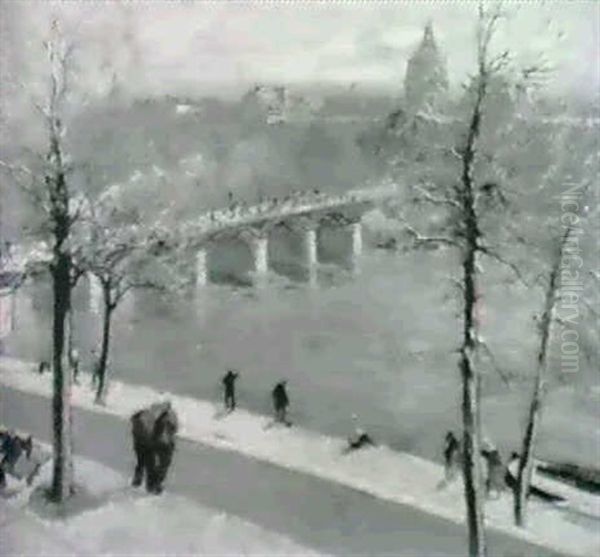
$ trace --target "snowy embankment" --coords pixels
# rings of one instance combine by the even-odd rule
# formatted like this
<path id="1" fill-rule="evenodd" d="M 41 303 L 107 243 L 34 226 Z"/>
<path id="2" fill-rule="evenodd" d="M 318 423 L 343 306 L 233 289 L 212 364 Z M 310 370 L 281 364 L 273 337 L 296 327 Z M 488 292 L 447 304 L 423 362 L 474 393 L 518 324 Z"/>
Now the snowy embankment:
<path id="1" fill-rule="evenodd" d="M 0 537 L 2 541 L 2 555 L 27 555 L 31 557 L 45 555 L 75 556 L 120 555 L 256 555 L 264 556 L 289 555 L 318 556 L 315 552 L 279 535 L 236 517 L 201 506 L 184 497 L 166 493 L 159 498 L 128 487 L 128 479 L 99 463 L 78 457 L 75 464 L 76 482 L 82 487 L 70 503 L 64 516 L 57 516 L 54 508 L 44 501 L 36 487 L 50 483 L 51 463 L 45 464 L 32 487 L 12 480 L 0 501 Z"/>
<path id="2" fill-rule="evenodd" d="M 172 400 L 181 420 L 180 437 L 222 449 L 233 451 L 280 466 L 344 485 L 386 500 L 410 506 L 457 523 L 463 523 L 465 513 L 461 482 L 442 488 L 443 469 L 440 465 L 412 455 L 381 447 L 343 454 L 345 440 L 325 436 L 299 428 L 272 427 L 270 418 L 241 410 L 227 416 L 212 402 L 158 392 L 150 388 L 112 381 L 106 407 L 97 405 L 88 386 L 74 386 L 72 396 L 74 405 L 91 411 L 128 418 L 134 411 L 163 397 Z M 486 506 L 489 525 L 498 530 L 539 545 L 576 555 L 596 555 L 600 549 L 600 534 L 597 522 L 591 529 L 575 523 L 565 510 L 532 501 L 530 505 L 530 517 L 528 530 L 516 528 L 512 522 L 512 499 L 506 492 L 501 498 L 487 502 Z M 33 365 L 2 357 L 0 361 L 0 383 L 17 390 L 48 397 L 51 389 L 51 376 L 35 374 Z M 600 498 L 589 496 L 594 516 L 600 517 Z"/>

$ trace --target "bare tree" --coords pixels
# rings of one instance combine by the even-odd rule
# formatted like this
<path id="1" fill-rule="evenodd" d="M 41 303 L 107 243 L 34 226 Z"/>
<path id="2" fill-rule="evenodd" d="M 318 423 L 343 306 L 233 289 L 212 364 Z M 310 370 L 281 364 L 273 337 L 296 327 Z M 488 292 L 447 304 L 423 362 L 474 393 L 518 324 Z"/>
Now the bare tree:
<path id="1" fill-rule="evenodd" d="M 63 144 L 64 131 L 61 116 L 68 89 L 69 62 L 71 50 L 58 29 L 58 24 L 54 22 L 50 39 L 45 43 L 50 69 L 50 78 L 47 102 L 38 107 L 45 120 L 49 143 L 41 195 L 47 202 L 47 218 L 53 243 L 50 269 L 53 285 L 53 319 L 52 334 L 53 356 L 53 388 L 52 409 L 54 462 L 50 497 L 57 502 L 63 502 L 73 491 L 72 439 L 71 422 L 71 374 L 64 369 L 65 321 L 71 306 L 72 266 L 69 242 L 73 218 L 70 208 L 70 193 L 67 179 L 69 171 Z"/>
<path id="2" fill-rule="evenodd" d="M 480 3 L 477 31 L 477 67 L 465 94 L 465 101 L 459 110 L 465 110 L 459 117 L 436 112 L 431 108 L 419 111 L 413 115 L 398 110 L 388 120 L 384 138 L 392 133 L 392 163 L 409 184 L 407 197 L 393 213 L 399 219 L 412 248 L 425 248 L 441 246 L 457 248 L 460 255 L 460 280 L 462 328 L 458 362 L 462 386 L 463 470 L 469 552 L 470 557 L 480 557 L 486 554 L 484 510 L 485 494 L 483 486 L 481 455 L 481 399 L 482 379 L 478 353 L 492 355 L 480 335 L 477 311 L 482 292 L 480 281 L 482 258 L 488 258 L 508 267 L 519 277 L 518 268 L 504 257 L 490 240 L 490 229 L 496 231 L 504 225 L 493 221 L 499 215 L 506 215 L 507 200 L 500 180 L 492 179 L 493 150 L 499 141 L 500 129 L 509 128 L 508 123 L 486 122 L 489 115 L 496 112 L 489 104 L 507 82 L 504 76 L 512 62 L 508 51 L 492 54 L 491 43 L 502 15 L 498 6 L 487 12 Z M 422 228 L 429 218 L 428 228 L 419 230 L 412 222 L 418 220 Z M 407 216 L 406 211 L 415 211 L 416 215 Z"/>
<path id="3" fill-rule="evenodd" d="M 459 206 L 462 246 L 463 294 L 463 338 L 460 350 L 460 365 L 463 392 L 462 403 L 463 431 L 463 470 L 469 541 L 469 554 L 473 557 L 485 556 L 486 552 L 484 532 L 484 495 L 482 490 L 481 451 L 481 419 L 480 415 L 481 379 L 474 361 L 478 337 L 475 310 L 480 290 L 478 286 L 477 254 L 482 251 L 480 240 L 482 235 L 480 228 L 476 204 L 476 187 L 474 183 L 474 167 L 476 146 L 480 133 L 483 114 L 483 106 L 492 69 L 488 57 L 489 44 L 494 30 L 495 17 L 486 22 L 482 19 L 484 11 L 480 10 L 480 23 L 478 35 L 478 71 L 475 85 L 476 95 L 470 119 L 466 142 L 461 154 L 462 171 L 461 176 L 461 184 L 455 200 Z"/>
<path id="4" fill-rule="evenodd" d="M 67 91 L 68 63 L 70 50 L 61 36 L 56 22 L 53 26 L 53 35 L 46 45 L 51 70 L 49 99 L 47 105 L 41 108 L 46 120 L 49 141 L 48 160 L 48 170 L 43 178 L 50 205 L 49 217 L 53 236 L 52 257 L 50 268 L 53 284 L 54 309 L 53 314 L 53 398 L 52 402 L 53 418 L 53 439 L 54 457 L 51 493 L 53 500 L 60 502 L 64 500 L 73 492 L 73 480 L 71 414 L 71 374 L 63 369 L 63 357 L 65 338 L 65 319 L 71 307 L 71 258 L 69 242 L 73 221 L 70 211 L 70 194 L 67 181 L 68 169 L 65 164 L 65 158 L 62 140 L 64 132 L 61 121 L 61 111 Z"/>
<path id="5" fill-rule="evenodd" d="M 544 283 L 544 305 L 538 321 L 539 343 L 537 352 L 535 377 L 520 452 L 514 496 L 514 516 L 516 525 L 524 527 L 527 521 L 527 500 L 530 490 L 534 468 L 534 456 L 542 415 L 542 410 L 551 372 L 551 346 L 556 337 L 555 324 L 566 325 L 557 311 L 557 305 L 563 296 L 560 287 L 573 282 L 573 277 L 577 276 L 578 299 L 583 309 L 597 322 L 598 314 L 588 299 L 597 296 L 597 283 L 593 281 L 593 269 L 588 268 L 587 261 L 595 258 L 579 256 L 590 251 L 583 237 L 588 236 L 592 244 L 598 239 L 591 229 L 586 231 L 595 221 L 593 214 L 589 214 L 589 208 L 594 202 L 590 187 L 597 178 L 599 158 L 594 154 L 596 131 L 588 129 L 586 125 L 562 125 L 555 129 L 551 165 L 536 193 L 538 197 L 550 197 L 555 205 L 562 194 L 560 190 L 566 183 L 570 186 L 564 207 L 569 210 L 560 217 L 563 229 L 562 233 L 555 232 L 549 246 L 548 256 L 542 246 L 540 266 L 544 266 L 543 260 L 550 261 L 547 271 L 537 276 L 536 283 Z M 543 246 L 543 237 L 530 230 L 529 235 L 535 238 L 535 243 Z M 573 257 L 577 258 L 577 271 L 569 270 L 569 264 Z M 583 331 L 573 331 L 575 337 L 582 342 Z M 593 351 L 594 347 L 583 347 L 582 353 Z M 577 324 L 570 321 L 569 329 Z M 543 235 L 548 236 L 545 229 Z"/>
<path id="6" fill-rule="evenodd" d="M 73 228 L 79 218 L 79 208 L 74 201 L 71 181 L 74 167 L 69 161 L 66 143 L 66 127 L 64 123 L 68 113 L 71 93 L 70 81 L 73 65 L 73 45 L 66 40 L 59 28 L 58 22 L 53 21 L 49 39 L 43 44 L 49 65 L 48 88 L 40 102 L 33 101 L 35 108 L 42 118 L 48 145 L 45 155 L 27 152 L 32 164 L 11 164 L 3 160 L 0 165 L 8 171 L 16 184 L 27 193 L 35 209 L 34 226 L 27 225 L 28 231 L 44 239 L 48 253 L 32 254 L 30 260 L 26 262 L 25 272 L 34 274 L 46 265 L 50 272 L 53 293 L 52 354 L 53 382 L 52 409 L 53 449 L 53 472 L 49 498 L 58 503 L 65 501 L 73 492 L 73 448 L 71 402 L 72 377 L 65 360 L 65 344 L 67 340 L 67 321 L 71 308 L 71 291 L 80 276 L 73 267 L 72 254 L 72 238 Z"/>
<path id="7" fill-rule="evenodd" d="M 540 343 L 537 355 L 537 370 L 533 392 L 530 403 L 526 428 L 522 443 L 514 497 L 514 505 L 515 521 L 517 525 L 524 526 L 526 521 L 526 506 L 533 470 L 533 450 L 536 442 L 539 425 L 544 386 L 547 374 L 549 345 L 552 332 L 552 327 L 555 321 L 555 308 L 564 248 L 572 229 L 568 228 L 559 241 L 549 274 L 545 294 L 544 309 L 539 323 Z"/>
<path id="8" fill-rule="evenodd" d="M 168 211 L 164 211 L 161 215 L 150 217 L 149 222 L 143 222 L 137 213 L 132 213 L 121 206 L 123 199 L 114 197 L 116 191 L 109 189 L 92 202 L 86 199 L 84 215 L 75 231 L 73 254 L 74 266 L 79 274 L 89 273 L 99 281 L 103 299 L 102 328 L 99 361 L 94 362 L 93 377 L 96 387 L 96 403 L 104 402 L 106 394 L 107 376 L 110 348 L 112 316 L 131 289 L 172 290 L 184 283 L 177 275 L 170 234 L 163 225 L 160 216 L 164 216 Z M 168 260 L 170 265 L 163 265 Z"/>

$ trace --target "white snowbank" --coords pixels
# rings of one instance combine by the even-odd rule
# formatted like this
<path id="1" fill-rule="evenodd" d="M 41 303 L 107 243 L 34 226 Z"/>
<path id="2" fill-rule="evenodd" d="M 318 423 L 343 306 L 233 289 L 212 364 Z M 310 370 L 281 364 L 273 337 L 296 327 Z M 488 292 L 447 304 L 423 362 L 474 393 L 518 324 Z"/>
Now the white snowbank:
<path id="1" fill-rule="evenodd" d="M 60 520 L 43 519 L 33 511 L 30 496 L 35 486 L 13 486 L 14 496 L 5 500 L 0 499 L 0 533 L 3 555 L 65 555 L 86 556 L 109 555 L 295 555 L 317 556 L 316 552 L 298 545 L 291 540 L 236 517 L 201 506 L 183 497 L 169 494 L 157 497 L 129 488 L 125 478 L 113 470 L 93 461 L 77 457 L 75 465 L 78 480 L 85 488 L 89 501 L 91 495 L 96 505 Z M 50 478 L 51 464 L 47 463 L 36 481 L 36 486 L 46 484 Z"/>
<path id="2" fill-rule="evenodd" d="M 79 407 L 96 412 L 128 418 L 134 411 L 160 398 L 170 398 L 181 420 L 180 437 L 222 449 L 238 452 L 254 458 L 354 488 L 382 499 L 408 505 L 458 523 L 463 523 L 465 514 L 462 487 L 459 482 L 440 490 L 440 482 L 444 474 L 440 465 L 412 455 L 393 451 L 385 446 L 342 455 L 345 440 L 325 436 L 296 427 L 271 427 L 271 419 L 242 410 L 225 416 L 213 402 L 159 392 L 151 388 L 112 381 L 107 406 L 94 405 L 93 394 L 88 387 L 75 386 L 72 395 L 73 403 Z M 488 502 L 487 513 L 489 525 L 516 537 L 553 549 L 579 555 L 597 555 L 600 551 L 600 528 L 588 529 L 572 522 L 563 510 L 534 502 L 530 502 L 530 525 L 526 531 L 513 525 L 511 496 L 504 494 L 500 499 Z M 10 358 L 1 358 L 0 363 L 0 383 L 15 389 L 48 397 L 51 386 L 50 375 L 41 376 L 33 371 L 35 367 Z M 596 516 L 600 515 L 600 497 L 595 499 Z"/>

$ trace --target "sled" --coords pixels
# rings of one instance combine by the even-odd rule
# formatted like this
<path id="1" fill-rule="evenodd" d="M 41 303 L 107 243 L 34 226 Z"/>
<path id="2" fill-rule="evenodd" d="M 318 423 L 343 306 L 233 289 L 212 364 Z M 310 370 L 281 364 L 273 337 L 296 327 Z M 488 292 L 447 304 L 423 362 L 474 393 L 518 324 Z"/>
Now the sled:
<path id="1" fill-rule="evenodd" d="M 567 481 L 550 477 L 540 469 L 546 465 L 536 460 L 532 478 L 532 495 L 537 495 L 541 494 L 546 495 L 542 499 L 581 514 L 600 518 L 600 496 L 588 490 L 579 488 Z M 509 471 L 513 477 L 516 477 L 517 465 L 516 461 L 509 466 Z"/>
<path id="2" fill-rule="evenodd" d="M 550 478 L 567 483 L 579 489 L 598 495 L 600 495 L 600 470 L 589 468 L 567 463 L 561 463 L 538 461 L 536 464 L 536 470 L 541 474 Z"/>

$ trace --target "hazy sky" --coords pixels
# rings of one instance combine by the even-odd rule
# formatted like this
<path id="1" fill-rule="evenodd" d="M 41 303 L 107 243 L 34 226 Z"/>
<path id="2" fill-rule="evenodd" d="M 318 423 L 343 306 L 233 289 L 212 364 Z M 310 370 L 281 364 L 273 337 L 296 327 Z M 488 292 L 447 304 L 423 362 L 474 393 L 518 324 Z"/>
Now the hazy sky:
<path id="1" fill-rule="evenodd" d="M 472 68 L 476 1 L 376 1 L 218 2 L 186 2 L 151 0 L 132 2 L 98 1 L 0 0 L 2 7 L 2 78 L 13 76 L 24 81 L 42 67 L 39 46 L 51 17 L 58 17 L 67 33 L 77 36 L 86 60 L 85 67 L 89 82 L 102 88 L 114 68 L 123 87 L 133 93 L 194 93 L 224 85 L 239 88 L 258 82 L 309 84 L 331 82 L 400 91 L 407 58 L 420 39 L 425 22 L 432 19 L 439 44 L 447 58 L 451 81 L 457 85 Z M 512 2 L 505 3 L 511 16 L 503 27 L 497 45 L 510 47 L 524 60 L 535 60 L 540 54 L 556 68 L 554 87 L 564 90 L 596 91 L 600 84 L 600 46 L 599 31 L 600 3 L 579 1 L 547 2 Z"/>

